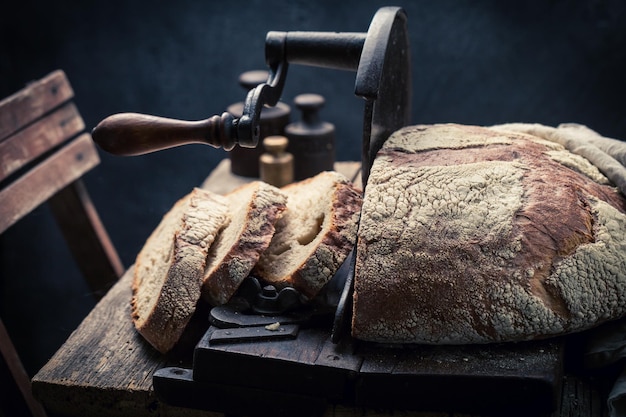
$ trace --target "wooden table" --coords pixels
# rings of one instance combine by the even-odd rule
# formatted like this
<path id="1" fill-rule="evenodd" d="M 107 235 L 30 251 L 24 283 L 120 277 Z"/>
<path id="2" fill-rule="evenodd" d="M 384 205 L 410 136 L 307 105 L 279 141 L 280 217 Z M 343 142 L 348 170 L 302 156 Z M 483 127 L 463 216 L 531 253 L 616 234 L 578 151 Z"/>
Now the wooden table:
<path id="1" fill-rule="evenodd" d="M 96 306 L 58 351 L 33 379 L 33 392 L 51 414 L 73 416 L 219 416 L 223 414 L 172 407 L 158 400 L 153 392 L 152 375 L 156 370 L 168 366 L 190 367 L 193 346 L 207 328 L 206 311 L 200 311 L 183 336 L 183 342 L 167 356 L 159 354 L 138 335 L 133 326 L 130 315 L 131 284 L 133 271 L 131 267 L 118 282 Z M 601 378 L 585 376 L 568 372 L 563 376 L 563 389 L 560 405 L 552 416 L 607 416 L 605 404 L 607 381 Z M 223 193 L 251 179 L 230 175 L 230 160 L 224 159 L 203 184 L 203 188 Z M 335 406 L 326 411 L 325 417 L 349 417 L 364 416 L 368 417 L 389 415 L 376 410 Z M 359 182 L 359 163 L 344 162 L 337 164 L 336 169 Z M 394 416 L 440 416 L 455 415 L 446 413 L 404 412 L 395 411 Z"/>

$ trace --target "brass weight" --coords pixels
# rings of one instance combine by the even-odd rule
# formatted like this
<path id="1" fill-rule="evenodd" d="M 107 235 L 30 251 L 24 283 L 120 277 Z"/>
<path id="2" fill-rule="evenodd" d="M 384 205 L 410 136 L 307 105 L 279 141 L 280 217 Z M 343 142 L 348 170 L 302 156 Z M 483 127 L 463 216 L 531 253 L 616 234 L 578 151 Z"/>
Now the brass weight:
<path id="1" fill-rule="evenodd" d="M 292 154 L 287 152 L 288 140 L 285 136 L 273 135 L 275 136 L 269 136 L 263 139 L 263 146 L 266 152 L 261 155 L 259 159 L 260 176 L 261 180 L 276 187 L 280 187 L 292 183 L 294 179 L 294 159 Z"/>

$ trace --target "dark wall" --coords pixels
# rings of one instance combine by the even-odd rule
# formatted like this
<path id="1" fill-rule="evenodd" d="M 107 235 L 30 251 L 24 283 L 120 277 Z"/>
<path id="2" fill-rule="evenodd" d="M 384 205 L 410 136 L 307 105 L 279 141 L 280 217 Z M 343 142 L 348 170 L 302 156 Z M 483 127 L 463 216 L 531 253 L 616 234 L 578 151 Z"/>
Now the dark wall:
<path id="1" fill-rule="evenodd" d="M 58 68 L 65 70 L 75 90 L 77 104 L 89 129 L 111 113 L 131 111 L 192 120 L 222 112 L 228 104 L 244 99 L 244 92 L 237 84 L 238 73 L 264 67 L 263 41 L 268 30 L 366 31 L 374 12 L 386 3 L 375 1 L 195 1 L 46 1 L 22 0 L 0 14 L 0 98 Z M 413 123 L 455 122 L 484 125 L 516 121 L 555 125 L 562 122 L 581 122 L 607 136 L 626 139 L 626 4 L 620 0 L 571 1 L 539 0 L 520 2 L 451 0 L 435 1 L 395 1 L 408 12 L 413 68 Z M 61 240 L 45 206 L 5 233 L 0 240 L 0 312 L 22 349 L 26 347 L 25 362 L 32 373 L 43 364 L 93 306 L 93 302 Z M 126 267 L 131 264 L 148 235 L 174 201 L 200 183 L 226 154 L 209 146 L 192 145 L 139 157 L 116 157 L 101 153 L 102 163 L 86 176 L 86 183 Z M 298 93 L 315 92 L 328 98 L 322 116 L 337 126 L 339 159 L 359 160 L 363 102 L 353 95 L 354 73 L 291 66 L 283 99 L 289 103 Z M 29 319 L 41 321 L 34 327 L 20 324 Z"/>

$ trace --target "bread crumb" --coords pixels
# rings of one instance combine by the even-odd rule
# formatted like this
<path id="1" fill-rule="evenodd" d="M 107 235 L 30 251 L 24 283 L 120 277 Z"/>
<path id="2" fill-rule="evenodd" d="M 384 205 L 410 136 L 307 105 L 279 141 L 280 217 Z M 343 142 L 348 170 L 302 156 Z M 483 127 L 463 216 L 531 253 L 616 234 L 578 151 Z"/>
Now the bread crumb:
<path id="1" fill-rule="evenodd" d="M 277 331 L 280 327 L 280 322 L 276 322 L 265 326 L 265 329 L 269 331 Z"/>

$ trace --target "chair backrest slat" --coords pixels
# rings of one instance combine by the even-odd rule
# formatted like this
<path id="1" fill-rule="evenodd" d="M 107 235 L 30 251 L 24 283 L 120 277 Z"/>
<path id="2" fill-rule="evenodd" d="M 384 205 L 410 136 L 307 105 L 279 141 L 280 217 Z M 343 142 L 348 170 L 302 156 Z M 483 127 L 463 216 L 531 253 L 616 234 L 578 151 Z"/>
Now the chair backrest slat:
<path id="1" fill-rule="evenodd" d="M 57 151 L 51 156 L 47 158 L 35 167 L 0 191 L 0 234 L 9 227 L 42 203 L 46 201 L 58 191 L 79 178 L 98 164 L 100 160 L 92 141 L 90 134 L 84 133 Z"/>
<path id="2" fill-rule="evenodd" d="M 57 70 L 40 80 L 33 83 L 15 94 L 0 101 L 0 142 L 8 137 L 49 112 L 63 103 L 72 99 L 74 95 L 73 91 L 63 70 Z"/>
<path id="3" fill-rule="evenodd" d="M 56 109 L 46 117 L 37 120 L 3 140 L 0 144 L 0 181 L 1 181 L 47 152 L 82 132 L 85 127 L 84 123 L 78 111 L 73 103 L 69 102 Z M 0 109 L 0 115 L 4 110 Z"/>

